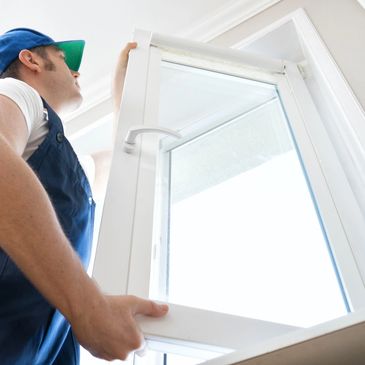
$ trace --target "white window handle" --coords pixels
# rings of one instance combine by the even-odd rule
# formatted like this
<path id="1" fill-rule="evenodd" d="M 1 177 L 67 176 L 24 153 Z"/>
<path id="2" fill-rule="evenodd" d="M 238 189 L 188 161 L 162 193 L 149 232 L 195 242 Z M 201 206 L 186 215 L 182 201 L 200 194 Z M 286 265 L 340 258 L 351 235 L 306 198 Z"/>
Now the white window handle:
<path id="1" fill-rule="evenodd" d="M 157 133 L 169 135 L 178 138 L 182 138 L 181 134 L 178 133 L 172 130 L 167 128 L 157 127 L 133 127 L 131 128 L 130 128 L 126 136 L 124 143 L 124 151 L 128 153 L 132 152 L 135 146 L 135 142 L 136 138 L 139 134 L 146 133 Z"/>

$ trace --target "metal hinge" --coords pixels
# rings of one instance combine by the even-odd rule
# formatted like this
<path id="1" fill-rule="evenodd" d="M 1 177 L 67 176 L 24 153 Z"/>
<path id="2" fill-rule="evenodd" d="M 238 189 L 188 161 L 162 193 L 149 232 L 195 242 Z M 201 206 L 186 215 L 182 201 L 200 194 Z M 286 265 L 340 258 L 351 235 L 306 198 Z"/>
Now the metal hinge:
<path id="1" fill-rule="evenodd" d="M 306 61 L 304 62 L 299 63 L 298 62 L 297 67 L 303 79 L 307 79 L 308 77 L 308 70 L 307 63 Z"/>

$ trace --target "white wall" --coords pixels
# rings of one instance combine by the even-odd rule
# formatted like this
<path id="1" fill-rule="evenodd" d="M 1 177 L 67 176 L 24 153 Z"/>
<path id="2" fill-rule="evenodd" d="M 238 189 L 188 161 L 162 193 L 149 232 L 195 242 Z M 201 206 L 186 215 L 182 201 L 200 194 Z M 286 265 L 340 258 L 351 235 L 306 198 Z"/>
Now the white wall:
<path id="1" fill-rule="evenodd" d="M 282 1 L 213 40 L 213 44 L 229 47 L 263 28 L 293 11 L 299 8 L 303 8 L 307 13 L 354 92 L 354 93 L 365 110 L 365 48 L 364 44 L 365 32 L 365 11 L 356 0 L 282 0 Z"/>

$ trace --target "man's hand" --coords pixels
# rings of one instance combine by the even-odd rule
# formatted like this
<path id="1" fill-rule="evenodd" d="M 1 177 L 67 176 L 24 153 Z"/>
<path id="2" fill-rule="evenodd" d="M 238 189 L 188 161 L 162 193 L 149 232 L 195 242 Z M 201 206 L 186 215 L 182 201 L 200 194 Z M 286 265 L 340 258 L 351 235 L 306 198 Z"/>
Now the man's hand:
<path id="1" fill-rule="evenodd" d="M 152 301 L 143 299 L 133 296 L 105 296 L 100 303 L 91 303 L 85 311 L 71 322 L 73 330 L 81 345 L 95 356 L 107 360 L 115 360 L 113 359 L 125 360 L 130 352 L 139 349 L 143 341 L 143 336 L 139 329 L 135 319 L 136 314 L 160 317 L 166 314 L 168 310 L 168 305 L 160 305 Z"/>
<path id="2" fill-rule="evenodd" d="M 136 42 L 129 42 L 124 48 L 121 52 L 118 59 L 116 68 L 114 76 L 113 83 L 112 91 L 115 111 L 117 112 L 120 106 L 123 89 L 125 78 L 129 55 L 130 50 L 134 49 L 138 46 Z"/>

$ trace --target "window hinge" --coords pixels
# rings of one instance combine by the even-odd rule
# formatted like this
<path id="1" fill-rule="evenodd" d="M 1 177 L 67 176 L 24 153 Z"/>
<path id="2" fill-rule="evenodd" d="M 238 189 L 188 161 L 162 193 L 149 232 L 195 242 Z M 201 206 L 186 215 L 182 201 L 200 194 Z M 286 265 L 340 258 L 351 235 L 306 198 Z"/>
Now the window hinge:
<path id="1" fill-rule="evenodd" d="M 282 62 L 281 69 L 278 71 L 274 72 L 274 74 L 285 75 L 286 73 L 286 65 L 284 59 Z"/>
<path id="2" fill-rule="evenodd" d="M 308 77 L 308 65 L 306 61 L 300 63 L 299 64 L 298 62 L 297 67 L 303 79 L 307 79 Z"/>

